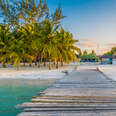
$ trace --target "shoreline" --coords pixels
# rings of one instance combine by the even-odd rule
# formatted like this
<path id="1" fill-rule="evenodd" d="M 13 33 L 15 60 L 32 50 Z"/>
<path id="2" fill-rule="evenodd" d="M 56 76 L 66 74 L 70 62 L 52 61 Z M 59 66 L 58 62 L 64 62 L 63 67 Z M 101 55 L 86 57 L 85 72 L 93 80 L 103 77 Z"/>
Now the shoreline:
<path id="1" fill-rule="evenodd" d="M 40 80 L 49 79 L 59 79 L 63 77 L 64 75 L 65 77 L 65 73 L 62 72 L 66 70 L 70 73 L 71 72 L 73 71 L 71 70 L 74 70 L 76 66 L 75 64 L 73 65 L 66 65 L 63 67 L 59 67 L 59 69 L 54 69 L 50 70 L 45 67 L 44 69 L 44 67 L 40 68 L 36 67 L 21 67 L 21 70 L 19 71 L 15 70 L 15 68 L 7 67 L 9 68 L 0 68 L 0 79 L 42 79 Z"/>

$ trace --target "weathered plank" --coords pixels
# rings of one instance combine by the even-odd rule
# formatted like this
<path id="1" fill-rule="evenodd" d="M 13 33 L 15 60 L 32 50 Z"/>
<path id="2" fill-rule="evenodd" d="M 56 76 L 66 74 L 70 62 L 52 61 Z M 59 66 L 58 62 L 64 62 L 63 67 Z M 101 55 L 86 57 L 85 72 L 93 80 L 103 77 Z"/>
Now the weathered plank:
<path id="1" fill-rule="evenodd" d="M 39 96 L 34 98 L 31 100 L 37 99 L 41 100 L 45 99 L 46 101 L 46 99 L 51 100 L 99 100 L 106 101 L 104 100 L 109 101 L 111 101 L 109 100 L 115 101 L 116 99 L 115 95 L 114 97 L 112 96 L 93 96 L 95 97 L 91 96 L 80 96 L 82 97 L 78 96 Z"/>
<path id="2" fill-rule="evenodd" d="M 83 107 L 73 108 L 75 107 L 71 108 L 25 108 L 24 111 L 27 112 L 37 112 L 50 111 L 105 111 L 108 110 L 106 111 L 111 110 L 109 111 L 114 110 L 115 112 L 116 108 L 116 107 L 110 107 L 112 106 L 108 107 L 109 106 L 103 107 L 96 107 L 92 106 L 94 107 Z"/>
<path id="3" fill-rule="evenodd" d="M 33 99 L 30 101 L 35 102 L 48 103 L 116 103 L 116 100 L 98 100 L 100 99 L 96 100 L 84 100 L 86 99 L 80 100 L 71 100 L 69 99 L 65 100 L 67 99 L 62 100 L 56 99 Z"/>
<path id="4" fill-rule="evenodd" d="M 69 104 L 65 103 L 60 104 L 62 103 L 42 103 L 38 102 L 40 103 L 34 102 L 36 103 L 26 103 L 19 105 L 17 105 L 17 107 L 22 108 L 56 108 L 54 107 L 59 108 L 70 108 L 85 107 L 103 107 L 110 106 L 108 107 L 112 106 L 110 107 L 116 107 L 116 103 L 85 103 L 87 104 L 83 103 L 67 103 Z"/>
<path id="5" fill-rule="evenodd" d="M 34 98 L 37 98 L 42 99 L 40 98 L 45 99 L 75 99 L 80 100 L 87 99 L 88 100 L 90 99 L 97 100 L 95 99 L 99 100 L 97 99 L 102 100 L 106 100 L 111 99 L 109 100 L 113 99 L 111 100 L 116 100 L 116 96 L 57 96 L 53 95 L 51 96 L 47 96 L 43 95 L 45 96 L 34 96 Z"/>
<path id="6" fill-rule="evenodd" d="M 116 112 L 110 111 L 111 112 L 106 111 L 102 112 L 98 111 L 100 112 L 96 111 L 98 112 L 94 111 L 88 112 L 87 111 L 83 112 L 85 111 L 81 112 L 75 111 L 70 112 L 72 111 L 63 112 L 59 111 L 61 112 L 56 111 L 58 112 L 54 112 L 50 111 L 52 112 L 38 112 L 40 113 L 36 112 L 25 112 L 18 115 L 19 116 L 116 116 Z"/>

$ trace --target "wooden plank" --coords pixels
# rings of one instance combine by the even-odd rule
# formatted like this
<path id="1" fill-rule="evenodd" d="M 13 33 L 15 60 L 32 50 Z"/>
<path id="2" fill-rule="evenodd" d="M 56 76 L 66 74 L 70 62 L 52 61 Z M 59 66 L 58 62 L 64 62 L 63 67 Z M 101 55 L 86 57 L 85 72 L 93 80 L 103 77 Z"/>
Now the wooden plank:
<path id="1" fill-rule="evenodd" d="M 24 112 L 38 112 L 43 111 L 41 112 L 48 111 L 99 111 L 97 110 L 101 111 L 104 110 L 102 111 L 106 110 L 104 111 L 112 110 L 116 111 L 116 107 L 110 107 L 112 106 L 108 107 L 109 106 L 103 107 L 96 107 L 92 106 L 94 107 L 85 107 L 71 108 L 26 108 L 25 107 Z"/>
<path id="2" fill-rule="evenodd" d="M 67 111 L 63 112 L 59 111 L 61 112 L 56 111 L 58 112 L 38 112 L 40 113 L 36 112 L 24 112 L 18 115 L 19 116 L 116 116 L 116 112 L 114 111 L 105 111 L 101 112 L 99 111 L 100 112 L 93 111 L 89 112 L 85 111 L 86 112 L 82 111 L 84 112 L 74 111 L 69 111 L 65 112 Z"/>
<path id="3" fill-rule="evenodd" d="M 95 97 L 89 96 L 91 97 L 87 96 L 80 96 L 82 97 L 78 96 L 37 96 L 33 99 L 47 99 L 51 100 L 49 99 L 56 100 L 84 100 L 82 99 L 87 100 L 104 100 L 105 102 L 105 100 L 109 101 L 112 100 L 116 101 L 116 97 L 104 96 L 100 97 L 102 96 L 93 96 Z"/>
<path id="4" fill-rule="evenodd" d="M 60 99 L 33 99 L 30 101 L 34 102 L 38 102 L 47 103 L 116 103 L 116 100 L 101 100 L 97 99 L 99 100 L 95 99 L 97 100 L 91 100 L 93 99 L 89 100 L 84 100 L 86 99 L 81 100 L 77 100 L 63 99 L 64 100 Z"/>
<path id="5" fill-rule="evenodd" d="M 39 103 L 35 102 L 37 103 L 26 103 L 19 105 L 17 105 L 17 108 L 55 108 L 53 107 L 60 108 L 69 108 L 73 107 L 71 108 L 82 107 L 93 107 L 91 106 L 96 107 L 103 107 L 110 106 L 108 107 L 112 106 L 110 107 L 116 107 L 116 104 L 114 103 L 85 103 L 87 104 L 83 103 L 67 103 L 69 104 L 65 103 L 61 103 L 63 104 L 57 103 Z"/>
<path id="6" fill-rule="evenodd" d="M 35 98 L 42 99 L 40 98 L 45 99 L 75 99 L 80 100 L 78 99 L 83 100 L 83 99 L 86 100 L 92 100 L 90 99 L 95 100 L 97 99 L 102 100 L 108 100 L 108 99 L 112 100 L 116 100 L 116 96 L 63 96 L 49 95 L 46 95 L 42 96 L 34 96 L 34 99 L 37 99 Z"/>

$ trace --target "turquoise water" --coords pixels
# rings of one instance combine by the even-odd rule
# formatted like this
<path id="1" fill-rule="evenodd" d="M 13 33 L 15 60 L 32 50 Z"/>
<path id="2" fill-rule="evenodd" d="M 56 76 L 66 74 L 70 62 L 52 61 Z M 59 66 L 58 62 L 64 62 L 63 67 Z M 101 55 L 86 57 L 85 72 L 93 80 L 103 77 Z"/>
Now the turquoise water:
<path id="1" fill-rule="evenodd" d="M 24 102 L 29 102 L 32 97 L 33 96 L 37 95 L 37 93 L 45 90 L 52 82 L 47 80 L 42 80 L 44 81 L 40 80 L 13 80 L 9 79 L 3 80 L 3 79 L 1 80 L 0 78 L 0 116 L 15 116 L 23 110 L 21 109 L 17 109 L 14 107 L 18 104 L 20 104 Z"/>

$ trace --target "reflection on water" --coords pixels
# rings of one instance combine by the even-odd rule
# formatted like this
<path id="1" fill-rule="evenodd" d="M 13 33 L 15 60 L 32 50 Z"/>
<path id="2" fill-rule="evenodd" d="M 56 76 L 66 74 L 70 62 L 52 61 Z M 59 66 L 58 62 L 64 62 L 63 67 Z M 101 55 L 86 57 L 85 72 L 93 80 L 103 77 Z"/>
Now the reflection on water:
<path id="1" fill-rule="evenodd" d="M 14 80 L 8 79 L 0 79 L 0 116 L 16 116 L 17 113 L 21 112 L 21 109 L 15 109 L 15 106 L 18 104 L 20 104 L 24 102 L 28 102 L 32 97 L 33 96 L 34 96 L 39 92 L 44 91 L 49 85 L 55 81 L 56 80 L 34 80 L 28 79 L 30 80 L 25 79 L 27 80 L 21 79 L 23 80 L 19 79 Z"/>

